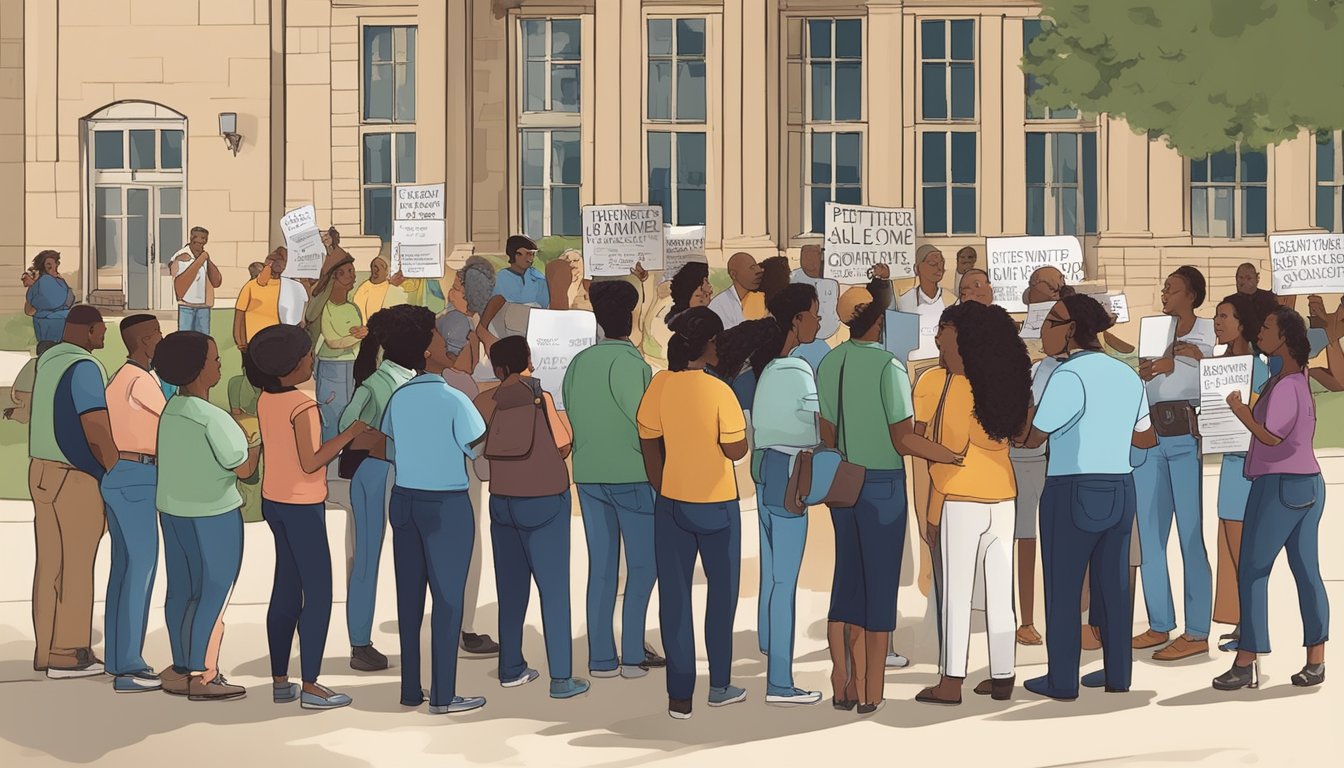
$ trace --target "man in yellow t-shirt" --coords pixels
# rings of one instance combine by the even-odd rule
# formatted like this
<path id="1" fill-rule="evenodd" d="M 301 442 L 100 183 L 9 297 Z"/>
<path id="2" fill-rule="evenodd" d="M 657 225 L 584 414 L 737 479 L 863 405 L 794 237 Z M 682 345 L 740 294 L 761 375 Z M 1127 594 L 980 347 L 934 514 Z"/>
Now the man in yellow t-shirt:
<path id="1" fill-rule="evenodd" d="M 261 329 L 280 324 L 279 312 L 281 281 L 275 278 L 283 273 L 287 260 L 287 251 L 281 246 L 267 256 L 261 274 L 244 285 L 236 300 L 233 330 L 234 340 L 240 351 L 245 351 L 249 342 Z"/>

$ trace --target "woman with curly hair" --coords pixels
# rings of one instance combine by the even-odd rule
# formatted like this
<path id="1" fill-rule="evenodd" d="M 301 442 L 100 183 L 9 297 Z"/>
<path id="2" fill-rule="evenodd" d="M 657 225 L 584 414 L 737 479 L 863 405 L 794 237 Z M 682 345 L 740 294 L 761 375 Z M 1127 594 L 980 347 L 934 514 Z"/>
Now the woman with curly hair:
<path id="1" fill-rule="evenodd" d="M 1306 649 L 1306 665 L 1290 678 L 1294 686 L 1307 687 L 1322 684 L 1325 676 L 1324 649 L 1329 629 L 1329 603 L 1320 571 L 1319 530 L 1325 502 L 1325 485 L 1313 449 L 1316 415 L 1307 370 L 1310 348 L 1305 321 L 1299 314 L 1287 307 L 1276 307 L 1266 318 L 1258 336 L 1258 348 L 1281 361 L 1280 372 L 1270 380 L 1254 408 L 1242 402 L 1239 391 L 1228 395 L 1227 403 L 1253 437 L 1245 462 L 1245 474 L 1252 482 L 1246 510 L 1238 575 L 1241 626 L 1236 658 L 1230 670 L 1212 681 L 1214 689 L 1229 690 L 1258 686 L 1257 655 L 1269 652 L 1267 591 L 1270 572 L 1281 550 L 1286 550 L 1289 565 L 1297 585 Z"/>
<path id="2" fill-rule="evenodd" d="M 664 322 L 670 327 L 675 317 L 685 310 L 694 307 L 707 307 L 712 297 L 712 289 L 709 282 L 709 271 L 708 264 L 701 262 L 688 262 L 672 277 L 670 291 L 672 303 Z"/>
<path id="3" fill-rule="evenodd" d="M 66 317 L 75 300 L 73 291 L 59 272 L 61 257 L 55 250 L 43 250 L 34 258 L 30 267 L 22 276 L 22 283 L 26 290 L 25 299 L 25 312 L 32 317 L 38 355 L 61 341 Z"/>
<path id="4" fill-rule="evenodd" d="M 970 302 L 944 309 L 935 338 L 942 364 L 920 378 L 913 395 L 917 422 L 929 424 L 929 438 L 966 459 L 963 464 L 935 464 L 930 467 L 932 485 L 940 504 L 929 505 L 928 535 L 940 564 L 939 596 L 942 645 L 940 682 L 915 696 L 922 703 L 959 705 L 969 649 L 972 597 L 976 574 L 982 567 L 991 678 L 976 687 L 976 693 L 992 695 L 995 700 L 1009 700 L 1014 685 L 1015 622 L 1012 569 L 1016 487 L 1007 441 L 1025 424 L 1032 397 L 1029 357 L 1012 318 L 1001 307 Z"/>

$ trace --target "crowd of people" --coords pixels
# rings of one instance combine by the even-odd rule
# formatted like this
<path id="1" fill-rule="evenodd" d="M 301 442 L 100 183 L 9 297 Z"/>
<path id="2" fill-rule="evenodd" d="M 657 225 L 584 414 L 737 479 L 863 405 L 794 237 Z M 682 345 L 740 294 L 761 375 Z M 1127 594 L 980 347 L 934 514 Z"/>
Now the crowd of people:
<path id="1" fill-rule="evenodd" d="M 587 677 L 637 679 L 665 666 L 669 716 L 689 719 L 697 681 L 692 581 L 697 558 L 708 582 L 702 637 L 709 661 L 709 707 L 747 699 L 732 677 L 732 643 L 741 572 L 742 499 L 755 495 L 760 557 L 758 647 L 767 660 L 766 702 L 808 705 L 825 695 L 795 685 L 796 592 L 811 516 L 828 506 L 835 543 L 827 629 L 832 706 L 866 715 L 883 705 L 885 670 L 910 664 L 891 642 L 909 530 L 918 552 L 920 583 L 937 615 L 940 680 L 915 697 L 926 704 L 959 705 L 967 672 L 972 610 L 984 610 L 990 672 L 973 693 L 1008 701 L 1016 687 L 1015 646 L 1047 644 L 1048 673 L 1022 683 L 1037 695 L 1072 701 L 1081 686 L 1128 691 L 1134 649 L 1151 649 L 1160 663 L 1208 654 L 1212 621 L 1231 627 L 1219 646 L 1237 656 L 1212 685 L 1222 691 L 1258 685 L 1256 658 L 1268 651 L 1267 580 L 1278 551 L 1286 549 L 1302 610 L 1307 658 L 1293 685 L 1320 685 L 1329 620 L 1317 540 L 1326 492 L 1312 447 L 1316 418 L 1309 381 L 1335 382 L 1344 307 L 1331 314 L 1312 296 L 1310 317 L 1329 337 L 1328 369 L 1308 372 L 1309 322 L 1259 285 L 1252 264 L 1238 270 L 1237 290 L 1200 318 L 1208 285 L 1199 269 L 1183 265 L 1164 280 L 1161 310 L 1176 319 L 1176 342 L 1161 356 L 1130 366 L 1111 311 L 1046 266 L 1032 276 L 1023 301 L 1052 304 L 1038 339 L 1025 340 L 968 246 L 955 255 L 957 292 L 944 291 L 944 254 L 929 244 L 917 249 L 915 286 L 897 296 L 887 264 L 874 266 L 864 287 L 844 287 L 823 275 L 821 248 L 804 246 L 797 270 L 784 258 L 729 257 L 729 286 L 715 295 L 706 263 L 692 262 L 667 277 L 636 266 L 630 278 L 585 280 L 581 254 L 570 250 L 539 271 L 535 242 L 511 236 L 502 270 L 475 256 L 440 280 L 408 279 L 378 256 L 363 283 L 334 229 L 319 279 L 290 279 L 284 247 L 269 254 L 238 292 L 231 330 L 245 373 L 226 383 L 209 315 L 222 280 L 206 249 L 209 233 L 199 227 L 172 261 L 179 329 L 164 336 L 154 315 L 134 314 L 117 323 L 129 357 L 110 379 L 96 356 L 108 328 L 97 308 L 76 304 L 53 251 L 42 251 L 24 279 L 40 351 L 27 401 L 37 557 L 33 597 L 35 669 L 54 679 L 111 674 L 116 692 L 161 690 L 197 701 L 237 699 L 247 693 L 219 672 L 226 606 L 244 561 L 244 522 L 266 522 L 274 537 L 276 571 L 266 623 L 274 701 L 327 710 L 352 699 L 319 683 L 333 605 L 333 569 L 325 510 L 335 478 L 350 482 L 346 619 L 353 670 L 376 673 L 390 665 L 372 639 L 384 531 L 391 526 L 402 703 L 438 714 L 474 711 L 487 702 L 457 689 L 457 652 L 498 656 L 499 684 L 512 689 L 541 677 L 523 653 L 524 620 L 534 584 L 539 594 L 550 697 L 567 700 L 591 688 L 574 670 L 570 575 L 572 497 L 577 494 L 587 552 Z M 1215 580 L 1203 542 L 1198 363 L 1217 349 L 1254 359 L 1253 395 L 1227 403 L 1252 436 L 1249 451 L 1221 457 Z M 531 308 L 592 311 L 600 334 L 548 388 L 533 375 L 526 328 Z M 161 535 L 164 550 L 171 663 L 156 672 L 143 654 Z M 105 528 L 112 541 L 102 660 L 92 648 L 93 561 Z M 487 522 L 498 596 L 498 641 L 473 627 Z M 924 332 L 907 360 L 888 350 L 888 309 L 920 315 Z M 1181 634 L 1167 574 L 1167 542 L 1175 520 L 1184 576 Z M 427 591 L 432 594 L 430 688 L 423 687 L 420 644 Z M 1036 541 L 1040 540 L 1046 603 L 1043 633 L 1035 626 Z M 645 641 L 649 602 L 656 586 L 664 657 Z M 1135 587 L 1142 586 L 1149 628 L 1132 638 Z M 1080 677 L 1080 651 L 1101 648 L 1105 665 Z M 619 644 L 614 627 L 623 551 L 625 572 Z M 297 635 L 300 680 L 291 682 L 290 655 Z M 227 411 L 210 400 L 219 385 L 228 387 Z M 427 309 L 427 295 L 443 298 L 443 312 Z"/>

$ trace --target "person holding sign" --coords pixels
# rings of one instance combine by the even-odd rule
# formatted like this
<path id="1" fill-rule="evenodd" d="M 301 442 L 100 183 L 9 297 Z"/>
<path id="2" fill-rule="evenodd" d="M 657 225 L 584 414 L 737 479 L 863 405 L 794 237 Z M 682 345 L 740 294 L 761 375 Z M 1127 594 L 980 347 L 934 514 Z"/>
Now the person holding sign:
<path id="1" fill-rule="evenodd" d="M 521 235 L 512 235 L 506 242 L 505 251 L 509 264 L 498 272 L 495 287 L 495 295 L 504 297 L 506 302 L 518 304 L 529 304 L 545 309 L 550 307 L 550 293 L 545 277 L 533 266 L 538 250 L 537 245 L 530 239 Z"/>
<path id="2" fill-rule="evenodd" d="M 193 330 L 210 335 L 210 314 L 214 301 L 214 292 L 222 284 L 222 277 L 216 265 L 204 249 L 210 233 L 204 227 L 191 227 L 189 244 L 174 254 L 170 263 L 174 278 L 174 292 L 178 300 L 178 330 Z"/>
<path id="3" fill-rule="evenodd" d="M 732 281 L 731 285 L 712 300 L 708 306 L 721 318 L 725 330 L 730 329 L 747 320 L 762 319 L 766 313 L 764 297 L 760 292 L 763 269 L 749 253 L 739 252 L 732 255 L 727 262 L 727 270 Z"/>
<path id="4" fill-rule="evenodd" d="M 341 413 L 352 398 L 355 386 L 353 369 L 361 342 L 367 335 L 367 328 L 357 306 L 348 298 L 355 281 L 354 259 L 347 255 L 328 268 L 319 284 L 319 290 L 327 294 L 320 316 L 320 343 L 316 352 L 316 396 L 321 417 L 322 439 L 327 442 L 336 436 Z"/>
<path id="5" fill-rule="evenodd" d="M 807 244 L 800 249 L 800 268 L 791 273 L 791 282 L 811 285 L 816 290 L 821 321 L 821 327 L 814 341 L 798 346 L 794 353 L 808 362 L 815 372 L 830 349 L 829 339 L 838 331 L 840 324 L 836 309 L 839 292 L 839 282 L 822 276 L 823 252 L 820 244 Z"/>
<path id="6" fill-rule="evenodd" d="M 1174 513 L 1184 567 L 1185 633 L 1152 656 L 1157 661 L 1175 661 L 1207 652 L 1212 608 L 1212 579 L 1203 537 L 1202 514 L 1202 476 L 1195 408 L 1200 398 L 1198 360 L 1212 355 L 1215 338 L 1212 321 L 1195 316 L 1206 295 L 1205 277 L 1194 266 L 1181 266 L 1166 279 L 1161 294 L 1163 313 L 1176 319 L 1175 343 L 1167 356 L 1142 360 L 1139 369 L 1152 410 L 1152 422 L 1158 438 L 1155 448 L 1133 451 L 1134 478 L 1139 500 L 1139 528 L 1142 556 L 1141 575 L 1150 628 L 1133 639 L 1133 648 L 1144 649 L 1164 645 L 1177 624 L 1168 574 L 1167 545 Z"/>
<path id="7" fill-rule="evenodd" d="M 1285 550 L 1297 586 L 1306 650 L 1306 665 L 1290 679 L 1296 687 L 1321 685 L 1325 676 L 1324 652 L 1330 626 L 1328 597 L 1320 572 L 1319 539 L 1326 489 L 1313 448 L 1317 417 L 1306 369 L 1310 348 L 1304 320 L 1290 308 L 1278 307 L 1265 319 L 1257 344 L 1264 353 L 1280 358 L 1282 366 L 1253 408 L 1242 401 L 1237 391 L 1226 399 L 1236 416 L 1253 435 L 1245 463 L 1245 473 L 1252 483 L 1246 511 L 1238 576 L 1241 610 L 1241 629 L 1236 658 L 1230 670 L 1212 681 L 1214 689 L 1229 690 L 1258 686 L 1258 655 L 1270 652 L 1268 629 L 1268 584 L 1270 572 L 1281 550 Z"/>

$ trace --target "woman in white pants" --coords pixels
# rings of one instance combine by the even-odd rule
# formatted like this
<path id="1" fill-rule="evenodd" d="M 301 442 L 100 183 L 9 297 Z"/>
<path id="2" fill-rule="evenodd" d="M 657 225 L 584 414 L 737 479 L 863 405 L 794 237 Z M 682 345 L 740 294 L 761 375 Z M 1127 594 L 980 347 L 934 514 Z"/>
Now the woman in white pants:
<path id="1" fill-rule="evenodd" d="M 1016 620 L 1013 601 L 1013 559 L 1016 485 L 1007 442 L 1025 423 L 1031 400 L 1030 359 L 1013 321 L 1003 308 L 970 302 L 945 309 L 936 335 L 941 365 L 921 377 L 913 396 L 917 422 L 925 424 L 928 438 L 965 457 L 963 463 L 932 465 L 933 502 L 929 508 L 929 541 L 938 541 L 942 577 L 938 585 L 941 629 L 940 682 L 916 695 L 917 702 L 958 705 L 967 668 L 971 612 L 979 575 L 983 573 L 983 600 L 989 645 L 990 678 L 977 686 L 974 692 L 1001 700 L 1009 700 L 1013 688 Z"/>

